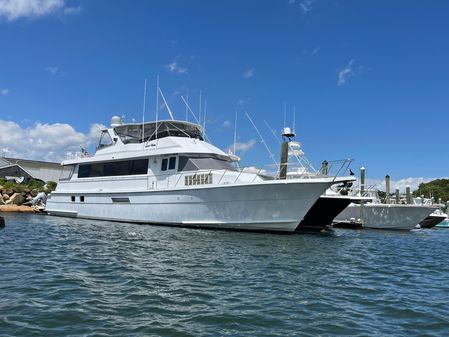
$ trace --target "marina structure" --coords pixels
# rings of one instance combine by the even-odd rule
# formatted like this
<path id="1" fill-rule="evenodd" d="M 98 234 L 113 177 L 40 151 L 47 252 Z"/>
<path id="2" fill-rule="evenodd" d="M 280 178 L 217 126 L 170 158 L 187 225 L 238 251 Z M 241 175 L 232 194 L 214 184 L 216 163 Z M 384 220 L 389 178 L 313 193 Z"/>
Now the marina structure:
<path id="1" fill-rule="evenodd" d="M 19 182 L 26 182 L 30 180 L 40 180 L 44 182 L 53 181 L 58 181 L 62 170 L 60 163 L 25 159 L 5 157 L 0 157 L 0 178 L 13 179 Z"/>
<path id="2" fill-rule="evenodd" d="M 63 162 L 63 174 L 56 189 L 47 201 L 47 213 L 52 215 L 164 225 L 280 232 L 294 232 L 303 218 L 324 191 L 332 185 L 349 179 L 319 175 L 285 179 L 281 175 L 273 176 L 264 173 L 262 169 L 254 171 L 247 170 L 233 166 L 233 157 L 204 140 L 203 128 L 198 124 L 183 121 L 167 120 L 137 124 L 124 124 L 119 117 L 113 117 L 110 128 L 102 130 L 100 141 L 94 156 L 67 160 Z"/>

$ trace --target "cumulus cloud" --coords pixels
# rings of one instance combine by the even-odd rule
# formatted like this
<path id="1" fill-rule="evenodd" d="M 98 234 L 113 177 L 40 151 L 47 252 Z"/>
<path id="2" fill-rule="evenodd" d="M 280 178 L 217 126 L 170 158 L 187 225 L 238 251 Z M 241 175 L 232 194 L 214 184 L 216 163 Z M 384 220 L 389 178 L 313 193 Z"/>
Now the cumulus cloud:
<path id="1" fill-rule="evenodd" d="M 73 7 L 68 7 L 64 8 L 63 13 L 67 15 L 73 15 L 78 14 L 82 11 L 82 7 L 80 6 L 77 6 Z"/>
<path id="2" fill-rule="evenodd" d="M 312 9 L 313 0 L 288 0 L 288 4 L 293 5 L 297 4 L 300 8 L 304 14 L 310 12 Z"/>
<path id="3" fill-rule="evenodd" d="M 178 62 L 178 58 L 180 57 L 176 57 L 173 61 L 165 66 L 166 69 L 170 72 L 178 74 L 187 74 L 188 72 L 188 68 L 180 66 Z"/>
<path id="4" fill-rule="evenodd" d="M 3 89 L 0 89 L 0 96 L 5 96 L 9 94 L 10 92 L 10 90 L 5 88 L 1 88 Z"/>
<path id="5" fill-rule="evenodd" d="M 355 61 L 354 59 L 351 59 L 347 65 L 342 67 L 338 70 L 338 74 L 337 85 L 341 86 L 345 84 L 349 78 L 359 76 L 364 70 L 362 66 L 356 66 L 354 65 Z"/>
<path id="6" fill-rule="evenodd" d="M 244 78 L 248 79 L 253 77 L 254 76 L 254 72 L 255 72 L 254 68 L 250 68 L 246 70 L 245 70 L 242 75 Z"/>
<path id="7" fill-rule="evenodd" d="M 300 1 L 299 4 L 300 7 L 303 12 L 303 13 L 307 13 L 311 11 L 312 9 L 312 0 L 302 0 L 304 1 Z"/>
<path id="8" fill-rule="evenodd" d="M 256 145 L 256 141 L 255 139 L 251 139 L 246 142 L 236 142 L 235 147 L 236 152 L 244 153 L 248 151 Z M 229 149 L 233 150 L 234 148 L 234 144 L 233 144 L 229 146 Z"/>
<path id="9" fill-rule="evenodd" d="M 7 156 L 28 159 L 33 159 L 59 162 L 66 159 L 66 152 L 80 152 L 80 146 L 88 146 L 97 142 L 99 137 L 99 130 L 105 126 L 98 124 L 93 124 L 88 134 L 76 131 L 71 125 L 59 123 L 49 124 L 37 122 L 33 127 L 23 128 L 18 124 L 12 121 L 0 120 L 0 143 L 2 147 L 8 149 Z"/>
<path id="10" fill-rule="evenodd" d="M 251 99 L 249 98 L 239 98 L 236 104 L 238 105 L 236 106 L 242 106 L 248 103 Z"/>
<path id="11" fill-rule="evenodd" d="M 231 122 L 227 120 L 223 122 L 222 127 L 224 127 L 225 128 L 230 126 L 231 124 Z"/>
<path id="12" fill-rule="evenodd" d="M 62 73 L 61 69 L 59 67 L 55 66 L 49 66 L 45 68 L 50 74 L 54 76 L 61 75 Z"/>
<path id="13" fill-rule="evenodd" d="M 75 14 L 81 12 L 81 6 L 73 7 L 68 7 L 66 4 L 66 0 L 0 0 L 0 18 L 2 17 L 11 22 L 23 18 L 36 18 L 56 14 Z"/>

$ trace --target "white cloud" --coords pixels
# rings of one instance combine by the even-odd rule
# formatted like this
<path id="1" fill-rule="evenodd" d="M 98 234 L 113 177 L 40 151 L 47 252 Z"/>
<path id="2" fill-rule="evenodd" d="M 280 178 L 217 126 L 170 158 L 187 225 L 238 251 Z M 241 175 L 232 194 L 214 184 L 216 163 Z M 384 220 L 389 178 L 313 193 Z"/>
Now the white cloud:
<path id="1" fill-rule="evenodd" d="M 227 120 L 223 122 L 222 127 L 224 127 L 225 128 L 230 126 L 231 124 L 231 122 Z"/>
<path id="2" fill-rule="evenodd" d="M 411 191 L 417 190 L 420 184 L 429 182 L 436 179 L 441 179 L 446 177 L 439 178 L 429 177 L 410 177 L 397 180 L 391 180 L 390 184 L 391 188 L 391 193 L 393 193 L 397 187 L 401 193 L 405 193 L 406 187 L 410 186 Z M 366 179 L 366 186 L 371 186 L 375 188 L 380 190 L 385 191 L 386 189 L 385 179 Z"/>
<path id="3" fill-rule="evenodd" d="M 344 85 L 350 77 L 356 77 L 362 74 L 363 70 L 364 70 L 362 66 L 355 67 L 354 62 L 355 64 L 355 59 L 351 59 L 347 65 L 342 67 L 338 70 L 338 74 L 337 85 L 340 86 Z"/>
<path id="4" fill-rule="evenodd" d="M 246 70 L 245 70 L 242 75 L 243 77 L 248 79 L 253 77 L 255 72 L 254 68 L 250 68 Z"/>
<path id="5" fill-rule="evenodd" d="M 80 152 L 80 146 L 86 146 L 97 143 L 99 136 L 99 130 L 104 127 L 100 124 L 93 124 L 88 134 L 76 131 L 73 127 L 68 124 L 56 123 L 52 124 L 38 123 L 31 127 L 23 128 L 15 122 L 10 121 L 0 120 L 0 143 L 2 147 L 8 149 L 7 156 L 28 159 L 34 159 L 59 162 L 66 159 L 66 152 Z"/>
<path id="6" fill-rule="evenodd" d="M 166 69 L 170 72 L 172 72 L 178 74 L 187 74 L 188 72 L 188 68 L 180 66 L 177 61 L 179 57 L 176 57 L 173 61 L 165 66 Z"/>
<path id="7" fill-rule="evenodd" d="M 101 131 L 102 130 L 107 128 L 105 125 L 97 123 L 95 123 L 91 125 L 89 132 L 87 135 L 87 145 L 94 144 L 95 144 L 98 142 L 100 133 Z"/>
<path id="8" fill-rule="evenodd" d="M 10 92 L 10 90 L 5 88 L 1 89 L 0 90 L 0 96 L 5 96 L 9 94 Z"/>
<path id="9" fill-rule="evenodd" d="M 14 21 L 23 18 L 35 18 L 55 14 L 75 14 L 81 12 L 81 7 L 66 7 L 66 0 L 0 0 L 0 18 L 3 17 L 8 21 Z"/>
<path id="10" fill-rule="evenodd" d="M 240 106 L 244 105 L 250 101 L 250 98 L 239 98 L 236 104 L 238 105 L 236 106 Z"/>
<path id="11" fill-rule="evenodd" d="M 304 14 L 310 12 L 312 9 L 312 0 L 303 0 L 298 3 L 301 9 Z"/>
<path id="12" fill-rule="evenodd" d="M 252 139 L 251 139 L 246 142 L 236 142 L 235 147 L 236 152 L 239 152 L 243 153 L 248 151 L 256 145 L 256 140 Z M 234 145 L 230 145 L 229 148 L 232 149 L 234 148 Z"/>
<path id="13" fill-rule="evenodd" d="M 77 6 L 73 7 L 68 7 L 64 8 L 63 13 L 67 15 L 73 15 L 78 14 L 82 11 L 82 7 L 80 6 Z"/>
<path id="14" fill-rule="evenodd" d="M 48 72 L 54 76 L 59 75 L 63 74 L 62 73 L 59 67 L 55 66 L 49 66 L 45 68 Z"/>
<path id="15" fill-rule="evenodd" d="M 293 5 L 297 4 L 300 8 L 304 14 L 305 14 L 311 11 L 312 10 L 312 6 L 313 0 L 288 0 L 288 4 Z"/>

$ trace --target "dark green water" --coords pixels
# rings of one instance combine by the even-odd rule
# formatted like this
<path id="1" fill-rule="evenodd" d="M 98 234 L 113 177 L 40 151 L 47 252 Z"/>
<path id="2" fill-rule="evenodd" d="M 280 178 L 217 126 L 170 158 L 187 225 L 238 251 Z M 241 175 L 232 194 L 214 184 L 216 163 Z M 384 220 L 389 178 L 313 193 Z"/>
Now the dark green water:
<path id="1" fill-rule="evenodd" d="M 337 230 L 331 235 L 281 235 L 188 229 L 88 221 L 33 215 L 6 215 L 6 228 L 0 230 L 0 336 L 142 336 L 288 336 L 345 335 L 449 336 L 449 230 L 422 230 L 411 232 Z"/>

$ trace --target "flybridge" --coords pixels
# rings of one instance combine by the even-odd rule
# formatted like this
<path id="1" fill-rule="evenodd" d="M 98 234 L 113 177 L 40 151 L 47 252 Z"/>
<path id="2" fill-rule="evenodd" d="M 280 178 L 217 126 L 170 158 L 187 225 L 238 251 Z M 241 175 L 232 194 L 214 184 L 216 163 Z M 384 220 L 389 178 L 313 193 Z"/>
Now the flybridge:
<path id="1" fill-rule="evenodd" d="M 143 124 L 124 124 L 113 127 L 114 131 L 120 138 L 124 144 L 136 143 L 140 143 L 171 136 L 176 137 L 185 137 L 203 140 L 203 130 L 201 126 L 191 123 L 183 121 L 161 121 L 157 122 L 151 122 Z M 143 132 L 141 131 L 143 126 Z"/>

